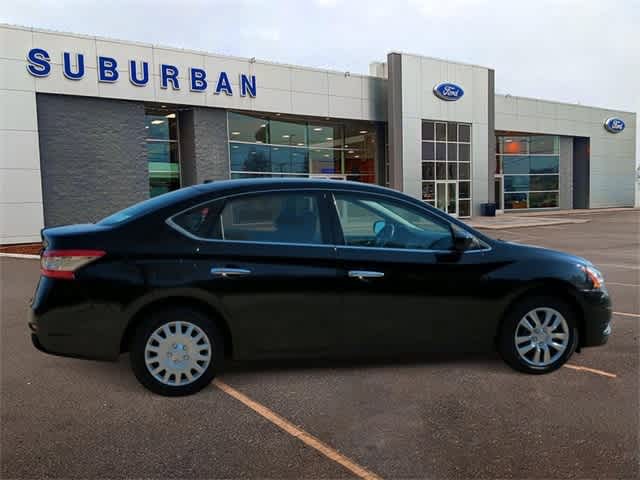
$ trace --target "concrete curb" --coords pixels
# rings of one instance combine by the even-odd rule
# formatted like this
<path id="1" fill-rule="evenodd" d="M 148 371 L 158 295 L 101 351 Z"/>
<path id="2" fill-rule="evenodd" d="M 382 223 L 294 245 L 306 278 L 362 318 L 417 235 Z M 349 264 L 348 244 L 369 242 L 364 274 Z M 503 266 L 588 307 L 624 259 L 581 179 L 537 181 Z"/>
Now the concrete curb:
<path id="1" fill-rule="evenodd" d="M 12 253 L 0 253 L 0 258 L 4 257 L 5 258 L 29 259 L 40 259 L 39 255 L 24 254 Z"/>
<path id="2" fill-rule="evenodd" d="M 545 219 L 545 220 L 517 223 L 519 222 L 510 223 L 494 224 L 478 222 L 467 222 L 471 227 L 480 229 L 495 230 L 519 228 L 552 226 L 556 225 L 571 224 L 582 224 L 587 223 L 591 220 L 585 219 Z"/>

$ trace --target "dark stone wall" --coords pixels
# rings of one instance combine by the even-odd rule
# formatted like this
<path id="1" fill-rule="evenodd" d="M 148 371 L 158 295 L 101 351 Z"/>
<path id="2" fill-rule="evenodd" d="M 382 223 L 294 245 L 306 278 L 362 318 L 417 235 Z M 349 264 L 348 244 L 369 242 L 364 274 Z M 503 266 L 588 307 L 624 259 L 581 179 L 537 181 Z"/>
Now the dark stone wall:
<path id="1" fill-rule="evenodd" d="M 75 223 L 92 222 L 127 206 L 145 199 L 149 196 L 148 168 L 145 145 L 144 115 L 144 104 L 137 102 L 63 95 L 37 94 L 37 103 L 39 139 L 45 226 Z"/>

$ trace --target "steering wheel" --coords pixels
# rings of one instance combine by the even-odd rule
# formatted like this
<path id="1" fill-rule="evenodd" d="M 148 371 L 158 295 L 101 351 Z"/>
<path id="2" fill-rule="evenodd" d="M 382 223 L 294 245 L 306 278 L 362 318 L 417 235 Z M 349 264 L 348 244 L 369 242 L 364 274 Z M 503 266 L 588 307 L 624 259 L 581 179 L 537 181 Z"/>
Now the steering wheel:
<path id="1" fill-rule="evenodd" d="M 395 234 L 396 230 L 394 223 L 386 223 L 384 227 L 376 234 L 375 243 L 375 247 L 385 247 L 393 238 Z"/>

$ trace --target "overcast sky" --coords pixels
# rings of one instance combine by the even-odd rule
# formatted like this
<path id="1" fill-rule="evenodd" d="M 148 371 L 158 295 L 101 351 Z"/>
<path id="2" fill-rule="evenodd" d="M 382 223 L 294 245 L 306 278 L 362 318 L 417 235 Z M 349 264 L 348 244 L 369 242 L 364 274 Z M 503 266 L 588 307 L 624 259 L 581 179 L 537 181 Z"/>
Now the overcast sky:
<path id="1" fill-rule="evenodd" d="M 496 69 L 496 92 L 621 109 L 640 112 L 640 0 L 368 0 L 188 0 L 182 6 L 179 0 L 128 1 L 120 0 L 15 0 L 2 2 L 0 21 L 8 23 L 117 38 L 316 67 L 367 73 L 369 61 L 384 61 L 389 51 L 401 51 L 483 65 Z"/>

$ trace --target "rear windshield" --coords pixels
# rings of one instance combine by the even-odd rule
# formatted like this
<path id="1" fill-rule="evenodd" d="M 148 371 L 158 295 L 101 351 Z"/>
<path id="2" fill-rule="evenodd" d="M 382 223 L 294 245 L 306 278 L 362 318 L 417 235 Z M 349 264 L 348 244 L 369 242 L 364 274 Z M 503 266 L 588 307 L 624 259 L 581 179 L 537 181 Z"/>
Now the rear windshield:
<path id="1" fill-rule="evenodd" d="M 151 212 L 192 197 L 198 191 L 191 187 L 187 187 L 160 195 L 135 204 L 117 212 L 100 220 L 97 224 L 102 225 L 115 225 L 142 216 Z"/>

